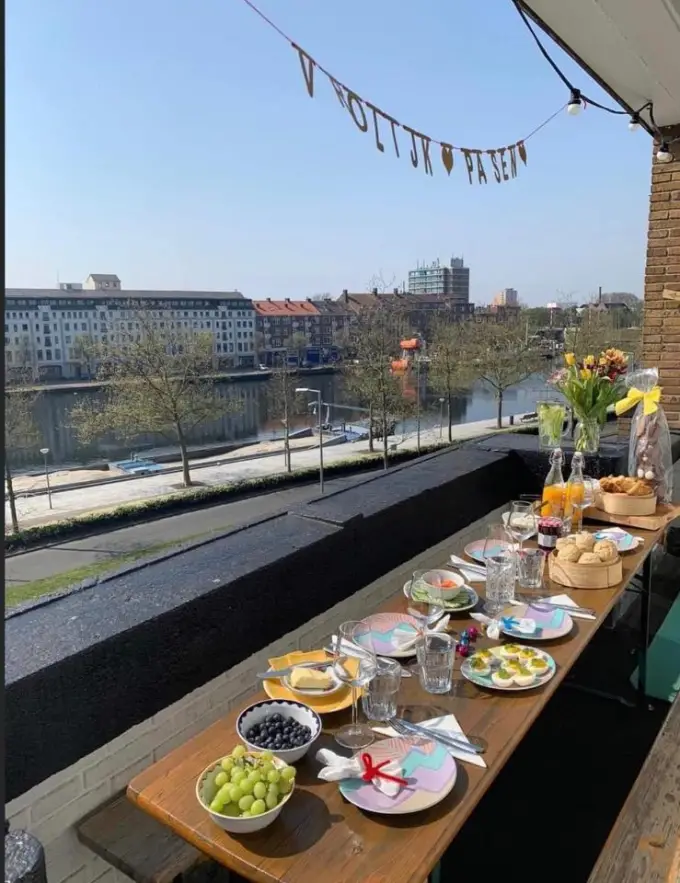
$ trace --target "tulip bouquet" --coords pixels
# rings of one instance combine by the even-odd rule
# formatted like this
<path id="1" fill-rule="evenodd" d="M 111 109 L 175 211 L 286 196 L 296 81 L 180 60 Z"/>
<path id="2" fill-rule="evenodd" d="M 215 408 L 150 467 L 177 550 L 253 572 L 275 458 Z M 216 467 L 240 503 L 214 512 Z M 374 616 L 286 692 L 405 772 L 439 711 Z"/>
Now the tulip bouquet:
<path id="1" fill-rule="evenodd" d="M 611 348 L 600 353 L 599 357 L 589 355 L 579 362 L 573 352 L 565 354 L 565 366 L 550 377 L 549 382 L 562 393 L 572 408 L 574 415 L 579 422 L 580 428 L 576 442 L 576 449 L 586 452 L 596 451 L 599 444 L 599 429 L 607 422 L 607 408 L 625 396 L 624 376 L 627 370 L 627 359 L 623 352 L 617 349 Z"/>

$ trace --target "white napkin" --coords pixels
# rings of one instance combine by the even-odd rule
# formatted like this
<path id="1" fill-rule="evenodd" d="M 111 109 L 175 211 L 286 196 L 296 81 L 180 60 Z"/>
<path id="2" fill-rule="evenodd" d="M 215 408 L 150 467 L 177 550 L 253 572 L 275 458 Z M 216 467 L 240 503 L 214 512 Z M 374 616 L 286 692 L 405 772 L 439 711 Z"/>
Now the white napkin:
<path id="1" fill-rule="evenodd" d="M 395 649 L 402 651 L 409 649 L 415 645 L 417 641 L 421 638 L 423 634 L 434 634 L 444 632 L 448 625 L 450 619 L 450 615 L 445 615 L 431 628 L 427 629 L 423 632 L 419 632 L 415 635 L 411 636 L 404 636 L 403 639 L 395 637 Z"/>
<path id="2" fill-rule="evenodd" d="M 500 637 L 500 620 L 489 617 L 484 614 L 474 612 L 469 615 L 472 618 L 486 626 L 486 636 L 493 640 L 498 640 Z"/>
<path id="3" fill-rule="evenodd" d="M 320 749 L 316 755 L 316 759 L 323 765 L 317 776 L 322 780 L 330 782 L 351 778 L 362 778 L 365 768 L 361 760 L 361 754 L 349 758 L 341 756 L 327 749 Z M 402 785 L 380 777 L 372 779 L 372 785 L 388 797 L 395 797 L 401 789 Z M 382 767 L 381 771 L 389 775 L 402 777 L 402 771 L 399 761 L 395 760 Z"/>
<path id="4" fill-rule="evenodd" d="M 457 568 L 468 582 L 486 582 L 486 571 L 484 566 L 478 565 L 473 565 L 451 553 L 450 558 L 451 563 Z"/>
<path id="5" fill-rule="evenodd" d="M 445 716 L 434 718 L 424 722 L 419 722 L 419 725 L 441 732 L 442 734 L 453 735 L 461 741 L 465 742 L 469 741 L 463 732 L 454 714 L 450 714 Z M 487 766 L 485 762 L 480 755 L 479 755 L 446 746 L 449 753 L 456 758 L 484 768 Z M 375 732 L 391 737 L 395 737 L 399 735 L 390 727 L 372 727 Z"/>
<path id="6" fill-rule="evenodd" d="M 576 607 L 578 606 L 575 601 L 566 594 L 553 596 L 547 599 L 548 601 L 568 607 Z M 571 617 L 592 620 L 596 619 L 596 616 L 588 613 L 574 612 L 569 614 Z"/>

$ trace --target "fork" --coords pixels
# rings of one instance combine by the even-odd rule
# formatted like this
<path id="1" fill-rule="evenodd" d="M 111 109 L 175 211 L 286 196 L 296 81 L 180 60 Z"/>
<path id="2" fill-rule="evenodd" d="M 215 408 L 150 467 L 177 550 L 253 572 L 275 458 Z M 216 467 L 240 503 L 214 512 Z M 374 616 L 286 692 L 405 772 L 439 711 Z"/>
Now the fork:
<path id="1" fill-rule="evenodd" d="M 446 747 L 473 754 L 480 754 L 484 752 L 483 746 L 473 742 L 466 742 L 459 739 L 452 735 L 446 734 L 396 718 L 391 718 L 389 724 L 394 730 L 401 735 L 411 736 L 415 735 L 430 739 L 441 743 Z"/>

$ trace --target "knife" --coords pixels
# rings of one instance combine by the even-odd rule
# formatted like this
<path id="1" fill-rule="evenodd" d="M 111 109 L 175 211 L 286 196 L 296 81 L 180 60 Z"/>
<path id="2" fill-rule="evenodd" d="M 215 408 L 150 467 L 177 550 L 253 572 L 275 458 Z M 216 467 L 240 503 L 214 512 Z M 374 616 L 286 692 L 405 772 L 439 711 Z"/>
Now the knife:
<path id="1" fill-rule="evenodd" d="M 290 675 L 293 670 L 297 668 L 312 668 L 321 669 L 331 667 L 334 661 L 330 660 L 325 662 L 312 662 L 302 663 L 282 669 L 268 671 L 263 673 L 259 673 L 254 676 L 258 679 L 280 679 Z"/>
<path id="2" fill-rule="evenodd" d="M 448 747 L 474 754 L 482 754 L 485 750 L 484 746 L 474 742 L 466 742 L 456 738 L 455 736 L 447 734 L 418 725 L 400 718 L 393 719 L 403 728 L 411 732 L 416 735 L 436 741 Z"/>

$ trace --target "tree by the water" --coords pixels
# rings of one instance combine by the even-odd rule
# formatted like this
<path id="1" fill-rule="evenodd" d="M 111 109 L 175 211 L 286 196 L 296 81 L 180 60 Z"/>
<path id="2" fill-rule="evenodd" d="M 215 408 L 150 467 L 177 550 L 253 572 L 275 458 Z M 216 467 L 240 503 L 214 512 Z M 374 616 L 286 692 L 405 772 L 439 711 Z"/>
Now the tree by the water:
<path id="1" fill-rule="evenodd" d="M 282 423 L 284 435 L 284 459 L 286 471 L 292 472 L 290 440 L 291 418 L 303 411 L 303 403 L 295 391 L 300 382 L 297 370 L 289 368 L 283 359 L 282 364 L 272 369 L 272 373 L 267 385 L 267 397 L 271 416 L 279 419 Z"/>
<path id="2" fill-rule="evenodd" d="M 438 315 L 432 323 L 430 328 L 428 352 L 429 366 L 428 381 L 433 390 L 443 397 L 447 403 L 448 423 L 448 439 L 452 442 L 452 403 L 456 393 L 470 381 L 470 372 L 467 360 L 469 347 L 467 342 L 470 337 L 470 329 L 475 327 L 470 322 L 452 321 L 448 315 Z"/>
<path id="3" fill-rule="evenodd" d="M 87 402 L 75 407 L 71 414 L 71 423 L 80 439 L 87 442 L 98 438 L 109 430 L 120 438 L 129 439 L 144 433 L 157 433 L 178 445 L 182 464 L 183 483 L 186 488 L 192 484 L 187 448 L 192 431 L 202 423 L 218 419 L 241 408 L 241 400 L 230 394 L 222 395 L 211 376 L 215 362 L 213 335 L 182 328 L 180 322 L 169 321 L 161 315 L 130 304 L 131 321 L 117 320 L 111 329 L 108 343 L 96 347 L 97 378 L 105 382 L 100 400 Z"/>
<path id="4" fill-rule="evenodd" d="M 5 478 L 12 530 L 17 533 L 19 529 L 11 461 L 12 456 L 16 453 L 33 447 L 37 448 L 40 443 L 40 433 L 35 418 L 35 405 L 41 393 L 30 386 L 33 381 L 33 373 L 29 367 L 23 371 L 13 371 L 11 376 L 7 377 L 5 383 Z"/>

